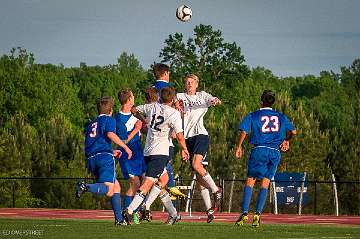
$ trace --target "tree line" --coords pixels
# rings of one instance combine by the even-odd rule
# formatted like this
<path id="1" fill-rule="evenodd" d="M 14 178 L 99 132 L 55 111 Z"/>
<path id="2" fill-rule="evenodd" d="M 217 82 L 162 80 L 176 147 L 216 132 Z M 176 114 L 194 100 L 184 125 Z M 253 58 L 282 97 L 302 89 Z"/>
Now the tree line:
<path id="1" fill-rule="evenodd" d="M 331 180 L 331 174 L 335 175 L 337 181 L 360 181 L 360 59 L 355 59 L 350 66 L 340 66 L 340 73 L 322 71 L 319 76 L 309 75 L 294 77 L 277 77 L 269 70 L 262 67 L 250 68 L 236 43 L 229 43 L 224 40 L 220 31 L 206 25 L 195 26 L 193 37 L 185 39 L 181 33 L 175 33 L 167 38 L 160 53 L 161 60 L 171 66 L 171 80 L 180 92 L 184 89 L 183 80 L 185 74 L 191 72 L 200 76 L 200 88 L 220 98 L 223 102 L 222 106 L 210 109 L 205 123 L 210 135 L 210 172 L 221 178 L 231 178 L 234 172 L 239 179 L 245 178 L 246 160 L 250 149 L 250 145 L 245 145 L 247 154 L 240 161 L 234 158 L 234 147 L 237 139 L 239 122 L 248 112 L 258 109 L 261 92 L 265 89 L 270 89 L 276 92 L 275 108 L 289 116 L 299 131 L 298 137 L 291 142 L 289 152 L 283 154 L 278 171 L 297 172 L 306 171 L 310 180 Z M 134 92 L 137 104 L 143 103 L 143 90 L 154 82 L 151 69 L 144 69 L 134 55 L 122 52 L 115 64 L 103 66 L 89 66 L 81 62 L 79 67 L 64 67 L 63 65 L 37 64 L 34 55 L 21 48 L 14 48 L 7 54 L 3 54 L 0 59 L 0 177 L 30 177 L 39 178 L 70 177 L 77 178 L 90 177 L 86 171 L 86 162 L 83 151 L 83 126 L 96 116 L 96 100 L 105 94 L 116 98 L 119 88 L 131 88 Z M 6 180 L 0 180 L 0 207 L 11 207 L 12 187 L 16 186 L 16 206 L 21 207 L 93 208 L 94 200 L 90 195 L 77 202 L 73 195 L 76 180 L 72 182 L 57 180 L 37 180 L 15 180 L 13 184 Z M 360 184 L 339 184 L 339 196 L 342 213 L 353 214 L 360 214 Z M 175 171 L 187 178 L 191 175 L 190 169 L 178 157 L 175 161 Z M 100 206 L 104 203 L 99 199 Z"/>

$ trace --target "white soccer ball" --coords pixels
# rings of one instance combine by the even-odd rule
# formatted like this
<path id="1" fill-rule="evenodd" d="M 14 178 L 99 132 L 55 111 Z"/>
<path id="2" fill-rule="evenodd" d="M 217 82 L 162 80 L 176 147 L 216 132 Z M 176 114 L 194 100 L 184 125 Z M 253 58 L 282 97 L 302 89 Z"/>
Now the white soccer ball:
<path id="1" fill-rule="evenodd" d="M 182 5 L 178 7 L 176 11 L 176 17 L 181 21 L 185 22 L 191 19 L 192 15 L 192 11 L 191 8 L 185 5 Z"/>

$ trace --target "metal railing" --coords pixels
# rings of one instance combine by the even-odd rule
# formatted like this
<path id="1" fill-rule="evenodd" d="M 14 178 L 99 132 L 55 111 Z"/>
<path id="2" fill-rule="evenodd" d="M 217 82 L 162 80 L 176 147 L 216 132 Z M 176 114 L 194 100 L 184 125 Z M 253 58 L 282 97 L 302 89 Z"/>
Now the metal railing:
<path id="1" fill-rule="evenodd" d="M 109 206 L 104 198 L 90 195 L 79 201 L 74 197 L 75 187 L 77 181 L 84 178 L 66 177 L 55 177 L 51 178 L 43 177 L 0 177 L 0 207 L 22 207 L 77 208 L 96 209 L 109 208 Z M 302 205 L 302 210 L 303 214 L 335 214 L 335 197 L 333 189 L 334 181 L 324 181 L 308 180 L 307 198 Z M 341 182 L 336 182 L 337 190 L 337 196 L 339 199 L 339 206 L 338 210 L 339 214 L 356 215 L 360 215 L 360 181 L 343 181 Z M 223 190 L 223 198 L 221 206 L 221 211 L 225 212 L 239 212 L 242 199 L 242 193 L 245 179 L 218 179 L 218 183 Z M 199 191 L 194 187 L 190 194 L 192 211 L 205 211 Z M 290 205 L 278 205 L 279 213 L 297 213 L 299 205 L 288 204 Z M 273 212 L 275 206 L 269 192 L 269 199 L 263 212 Z M 193 179 L 191 178 L 177 178 L 177 185 L 190 186 Z M 181 211 L 186 211 L 186 199 L 184 200 L 177 200 L 177 208 Z M 126 191 L 128 184 L 125 180 L 119 179 L 122 189 L 122 195 Z M 250 208 L 254 208 L 255 201 L 257 193 L 257 186 L 254 190 L 252 203 Z M 162 205 L 158 202 L 153 206 L 153 210 L 160 210 Z M 89 182 L 93 182 L 94 178 L 85 178 Z M 280 182 L 289 182 L 293 183 L 298 181 L 277 181 Z"/>

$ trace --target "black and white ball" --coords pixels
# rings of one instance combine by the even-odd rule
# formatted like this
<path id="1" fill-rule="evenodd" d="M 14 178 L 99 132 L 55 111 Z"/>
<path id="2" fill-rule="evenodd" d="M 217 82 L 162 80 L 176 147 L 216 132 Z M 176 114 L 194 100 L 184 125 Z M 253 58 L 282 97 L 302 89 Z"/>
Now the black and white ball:
<path id="1" fill-rule="evenodd" d="M 185 5 L 182 5 L 178 7 L 176 11 L 176 17 L 181 21 L 185 22 L 190 20 L 192 16 L 192 12 L 191 8 Z"/>

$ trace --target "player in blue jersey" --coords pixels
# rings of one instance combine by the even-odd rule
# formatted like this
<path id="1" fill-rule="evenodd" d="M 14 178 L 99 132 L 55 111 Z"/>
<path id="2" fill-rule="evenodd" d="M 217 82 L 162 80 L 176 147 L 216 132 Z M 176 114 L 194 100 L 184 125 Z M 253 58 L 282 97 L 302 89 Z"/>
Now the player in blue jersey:
<path id="1" fill-rule="evenodd" d="M 253 146 L 249 159 L 247 169 L 247 177 L 243 193 L 242 212 L 235 225 L 243 225 L 248 219 L 249 207 L 253 189 L 256 179 L 261 180 L 260 190 L 257 199 L 255 212 L 252 225 L 256 227 L 260 226 L 260 215 L 264 207 L 270 181 L 274 176 L 281 157 L 280 151 L 287 151 L 289 148 L 289 141 L 296 132 L 295 128 L 286 116 L 281 113 L 276 111 L 271 108 L 275 101 L 275 94 L 269 90 L 265 90 L 261 97 L 262 108 L 249 114 L 244 118 L 239 127 L 240 133 L 239 140 L 236 149 L 236 157 L 240 159 L 243 155 L 242 146 L 244 140 L 249 134 L 250 142 Z"/>
<path id="2" fill-rule="evenodd" d="M 121 104 L 121 108 L 119 112 L 115 115 L 116 122 L 117 136 L 125 142 L 132 152 L 132 156 L 129 161 L 128 156 L 124 149 L 120 148 L 122 154 L 119 158 L 119 162 L 124 179 L 128 180 L 130 186 L 127 191 L 124 200 L 124 207 L 127 208 L 130 204 L 133 199 L 136 192 L 139 188 L 141 182 L 141 178 L 144 174 L 146 170 L 142 146 L 139 133 L 142 127 L 142 122 L 138 119 L 132 115 L 131 110 L 134 105 L 134 95 L 130 89 L 123 89 L 118 92 L 118 98 Z M 134 216 L 133 220 L 135 224 L 139 223 L 137 212 L 132 215 Z"/>
<path id="3" fill-rule="evenodd" d="M 113 110 L 114 102 L 112 98 L 107 96 L 101 98 L 97 105 L 99 116 L 95 119 L 86 127 L 85 138 L 85 153 L 87 160 L 88 168 L 96 178 L 96 184 L 86 184 L 83 182 L 78 182 L 76 190 L 76 197 L 80 198 L 83 193 L 88 192 L 94 193 L 100 195 L 105 195 L 111 198 L 112 210 L 113 208 L 115 219 L 115 225 L 121 225 L 126 224 L 123 219 L 121 211 L 120 185 L 116 178 L 115 163 L 112 146 L 113 142 L 123 148 L 130 159 L 132 155 L 132 152 L 116 134 L 116 124 L 115 119 L 111 117 Z M 121 154 L 118 150 L 116 154 Z"/>
<path id="4" fill-rule="evenodd" d="M 156 79 L 156 81 L 153 86 L 154 87 L 160 92 L 162 88 L 167 87 L 172 85 L 169 81 L 170 73 L 170 67 L 167 65 L 162 63 L 158 63 L 154 65 L 153 70 L 154 75 Z M 172 164 L 172 160 L 174 156 L 174 150 L 175 148 L 173 144 L 171 138 L 170 141 L 170 146 L 169 150 L 170 156 L 169 154 L 170 159 L 167 165 L 166 164 L 166 168 L 169 178 L 167 185 L 169 191 L 172 196 L 172 199 L 176 199 L 176 197 L 185 197 L 185 195 L 176 187 L 176 183 L 174 177 L 174 173 Z"/>

